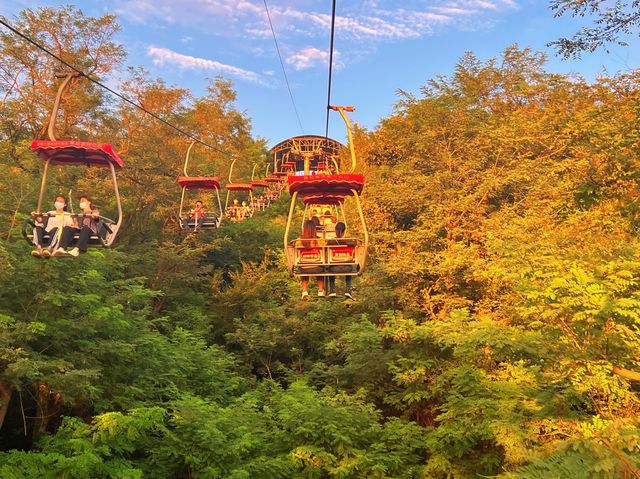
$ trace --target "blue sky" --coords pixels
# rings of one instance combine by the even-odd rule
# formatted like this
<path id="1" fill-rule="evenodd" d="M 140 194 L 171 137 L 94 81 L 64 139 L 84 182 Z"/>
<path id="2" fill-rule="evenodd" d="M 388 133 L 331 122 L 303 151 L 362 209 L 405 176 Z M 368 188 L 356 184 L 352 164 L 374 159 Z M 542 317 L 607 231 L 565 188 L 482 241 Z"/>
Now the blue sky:
<path id="1" fill-rule="evenodd" d="M 496 56 L 513 42 L 549 54 L 548 70 L 559 72 L 575 72 L 591 80 L 605 70 L 611 73 L 637 68 L 640 63 L 640 42 L 632 38 L 629 47 L 612 47 L 609 53 L 584 54 L 581 60 L 564 61 L 545 45 L 558 37 L 569 35 L 590 20 L 570 17 L 554 18 L 548 0 L 338 0 L 332 103 L 356 106 L 352 119 L 365 127 L 374 128 L 379 120 L 392 112 L 398 89 L 416 93 L 429 79 L 439 75 L 449 75 L 464 52 L 471 51 L 483 60 Z M 251 117 L 255 134 L 268 139 L 270 145 L 302 133 L 289 98 L 265 13 L 263 0 L 87 0 L 72 2 L 13 0 L 0 0 L 3 15 L 10 17 L 22 8 L 72 3 L 90 15 L 116 13 L 123 28 L 117 39 L 124 44 L 129 54 L 128 65 L 143 65 L 153 76 L 162 78 L 169 84 L 190 88 L 197 95 L 203 93 L 207 80 L 219 74 L 231 79 L 238 94 L 237 106 Z M 331 0 L 267 0 L 305 134 L 324 134 Z M 333 113 L 329 135 L 343 142 L 346 136 L 342 121 Z"/>

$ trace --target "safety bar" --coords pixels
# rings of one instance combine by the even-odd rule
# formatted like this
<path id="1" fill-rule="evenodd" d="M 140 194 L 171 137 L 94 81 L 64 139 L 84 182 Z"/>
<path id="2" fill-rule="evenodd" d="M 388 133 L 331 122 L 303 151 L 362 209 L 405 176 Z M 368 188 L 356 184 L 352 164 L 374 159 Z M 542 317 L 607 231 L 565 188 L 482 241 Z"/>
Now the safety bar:
<path id="1" fill-rule="evenodd" d="M 70 217 L 75 218 L 98 218 L 111 224 L 115 224 L 116 221 L 107 217 L 100 215 L 95 216 L 91 214 L 83 213 L 76 213 L 64 212 L 63 214 Z M 58 216 L 58 213 L 43 212 L 43 213 L 38 212 L 34 212 L 31 216 L 35 218 L 38 217 L 43 217 L 52 218 Z"/>

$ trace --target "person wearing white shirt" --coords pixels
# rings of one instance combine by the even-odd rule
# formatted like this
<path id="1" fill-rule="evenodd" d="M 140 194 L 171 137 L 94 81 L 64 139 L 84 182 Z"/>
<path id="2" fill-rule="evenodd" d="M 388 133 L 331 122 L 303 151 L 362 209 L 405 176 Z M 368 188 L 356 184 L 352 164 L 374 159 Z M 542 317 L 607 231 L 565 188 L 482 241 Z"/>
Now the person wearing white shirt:
<path id="1" fill-rule="evenodd" d="M 76 223 L 73 217 L 66 210 L 66 201 L 64 197 L 59 196 L 55 198 L 54 209 L 42 215 L 33 211 L 32 216 L 36 219 L 35 233 L 36 249 L 32 251 L 32 255 L 38 257 L 61 256 L 70 254 L 64 250 L 72 241 L 76 227 Z M 47 245 L 44 244 L 44 238 L 45 232 L 49 234 L 49 241 Z"/>

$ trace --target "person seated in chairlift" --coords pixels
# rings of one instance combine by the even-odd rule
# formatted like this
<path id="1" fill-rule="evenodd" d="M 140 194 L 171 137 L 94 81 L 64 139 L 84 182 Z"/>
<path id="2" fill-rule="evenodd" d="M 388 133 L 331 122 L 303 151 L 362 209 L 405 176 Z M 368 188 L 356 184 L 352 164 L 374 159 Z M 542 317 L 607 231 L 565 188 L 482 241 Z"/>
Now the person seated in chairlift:
<path id="1" fill-rule="evenodd" d="M 98 209 L 94 207 L 91 198 L 87 196 L 81 196 L 79 200 L 79 204 L 82 211 L 82 217 L 76 223 L 77 228 L 80 230 L 76 247 L 75 247 L 68 252 L 71 256 L 76 256 L 81 253 L 86 253 L 87 249 L 88 243 L 92 235 L 100 235 L 101 232 L 99 231 L 100 225 L 99 221 L 100 217 L 100 213 Z"/>
<path id="2" fill-rule="evenodd" d="M 335 226 L 337 222 L 337 217 L 328 210 L 326 210 L 324 214 L 325 221 L 325 225 L 331 225 Z"/>
<path id="3" fill-rule="evenodd" d="M 205 216 L 206 214 L 206 209 L 203 204 L 202 200 L 197 200 L 194 205 L 194 206 L 190 211 L 191 220 L 192 219 L 198 219 Z"/>
<path id="4" fill-rule="evenodd" d="M 322 243 L 318 239 L 315 222 L 311 220 L 304 221 L 301 238 L 303 241 L 303 246 L 306 248 L 313 248 L 317 247 Z M 309 300 L 309 295 L 308 290 L 309 276 L 301 276 L 300 280 L 301 282 L 302 293 L 301 300 Z M 324 280 L 322 276 L 317 276 L 318 297 L 325 297 L 324 284 Z"/>
<path id="5" fill-rule="evenodd" d="M 243 201 L 242 204 L 241 209 L 241 213 L 243 217 L 249 217 L 251 216 L 251 212 L 249 207 L 247 205 L 246 201 Z"/>
<path id="6" fill-rule="evenodd" d="M 336 217 L 332 215 L 330 211 L 326 210 L 321 218 L 321 222 L 324 227 L 324 237 L 328 239 L 336 237 L 335 233 Z"/>
<path id="7" fill-rule="evenodd" d="M 321 225 L 322 225 L 322 223 L 320 218 L 318 215 L 318 210 L 313 208 L 310 219 L 315 225 L 317 230 Z"/>
<path id="8" fill-rule="evenodd" d="M 66 212 L 66 198 L 59 196 L 55 198 L 54 207 L 55 209 L 48 212 L 44 215 L 40 215 L 35 212 L 30 213 L 36 221 L 34 236 L 34 242 L 37 248 L 31 252 L 32 255 L 38 257 L 62 256 L 69 255 L 66 250 L 73 238 L 76 227 L 76 223 L 70 214 Z M 48 244 L 44 245 L 44 237 L 45 233 L 49 233 L 49 240 Z"/>
<path id="9" fill-rule="evenodd" d="M 345 291 L 344 295 L 346 299 L 353 300 L 352 291 L 352 276 L 344 276 L 345 282 Z M 333 298 L 337 296 L 336 291 L 335 282 L 336 276 L 328 276 L 328 297 Z M 343 238 L 346 231 L 346 225 L 342 222 L 338 222 L 335 226 L 335 234 L 336 238 Z"/>
<path id="10" fill-rule="evenodd" d="M 234 199 L 232 204 L 233 205 L 228 208 L 227 209 L 227 215 L 232 221 L 233 222 L 238 222 L 239 210 L 238 200 Z"/>
<path id="11" fill-rule="evenodd" d="M 194 206 L 189 212 L 189 220 L 194 222 L 194 228 L 197 229 L 203 226 L 206 214 L 206 210 L 201 200 L 197 200 L 194 205 Z"/>

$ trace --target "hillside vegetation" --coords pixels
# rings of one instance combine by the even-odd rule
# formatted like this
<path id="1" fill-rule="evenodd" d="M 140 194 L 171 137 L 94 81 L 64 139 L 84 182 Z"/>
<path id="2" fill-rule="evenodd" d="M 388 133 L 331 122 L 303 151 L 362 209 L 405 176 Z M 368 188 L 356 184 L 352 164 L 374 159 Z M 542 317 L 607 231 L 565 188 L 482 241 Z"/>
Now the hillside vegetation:
<path id="1" fill-rule="evenodd" d="M 57 62 L 5 32 L 0 34 L 0 192 L 0 478 L 430 478 L 640 478 L 640 255 L 640 70 L 590 81 L 547 72 L 543 55 L 512 45 L 498 58 L 482 61 L 470 53 L 459 60 L 454 72 L 428 81 L 417 95 L 401 92 L 393 113 L 371 131 L 357 129 L 354 142 L 366 183 L 363 202 L 371 236 L 370 260 L 366 273 L 355 281 L 355 303 L 334 300 L 300 301 L 299 284 L 288 273 L 281 246 L 289 195 L 246 222 L 195 235 L 180 235 L 172 222 L 180 197 L 176 182 L 189 140 L 127 104 L 119 103 L 87 80 L 74 81 L 58 121 L 58 137 L 111 142 L 126 162 L 119 176 L 126 219 L 115 249 L 95 249 L 75 259 L 35 260 L 19 233 L 23 221 L 35 207 L 42 163 L 29 149 L 32 138 L 43 138 L 57 85 Z M 99 79 L 117 70 L 128 72 L 119 90 L 165 119 L 240 158 L 233 176 L 248 178 L 253 164 L 267 165 L 265 141 L 253 137 L 249 117 L 236 109 L 234 88 L 225 78 L 212 79 L 205 97 L 162 82 L 135 68 L 125 69 L 126 50 L 113 39 L 118 26 L 116 17 L 89 18 L 71 8 L 24 10 L 14 23 Z M 114 211 L 114 199 L 104 171 L 79 167 L 54 170 L 45 204 L 60 192 L 89 193 L 104 212 Z M 224 177 L 230 165 L 228 156 L 196 146 L 191 171 Z"/>

